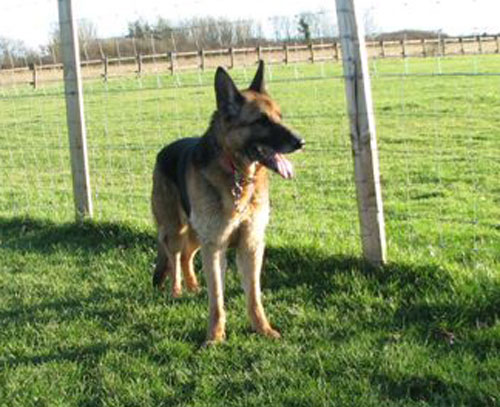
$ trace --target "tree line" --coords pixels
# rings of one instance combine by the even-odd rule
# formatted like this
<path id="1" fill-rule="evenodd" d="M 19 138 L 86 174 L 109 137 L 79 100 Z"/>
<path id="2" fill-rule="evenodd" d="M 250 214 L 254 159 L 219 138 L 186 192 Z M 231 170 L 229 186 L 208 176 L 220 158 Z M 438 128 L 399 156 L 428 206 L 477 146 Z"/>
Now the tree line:
<path id="1" fill-rule="evenodd" d="M 194 17 L 175 22 L 159 17 L 154 21 L 139 19 L 129 22 L 125 31 L 122 35 L 111 38 L 99 37 L 97 24 L 87 19 L 79 20 L 78 33 L 82 61 L 102 59 L 105 55 L 111 58 L 137 55 L 164 54 L 170 51 L 187 51 L 236 47 L 254 47 L 260 45 L 265 46 L 277 44 L 308 44 L 314 42 L 330 42 L 336 39 L 338 34 L 335 18 L 332 12 L 323 10 L 318 12 L 304 12 L 294 16 L 276 16 L 268 19 L 265 28 L 260 21 L 248 19 L 233 20 L 222 17 Z M 54 28 L 50 34 L 48 43 L 36 49 L 30 49 L 22 41 L 0 37 L 0 68 L 7 68 L 37 64 L 41 65 L 61 62 L 59 28 Z M 373 19 L 373 10 L 368 8 L 363 16 L 365 31 L 372 38 L 379 31 Z M 418 36 L 424 38 L 436 33 L 418 32 Z M 393 35 L 402 36 L 411 31 L 406 30 Z"/>
<path id="2" fill-rule="evenodd" d="M 174 23 L 162 17 L 158 17 L 154 22 L 141 19 L 129 22 L 123 35 L 111 38 L 101 38 L 98 34 L 98 28 L 92 20 L 84 19 L 79 21 L 78 32 L 81 60 L 101 59 L 105 54 L 109 57 L 132 56 L 140 54 L 165 53 L 169 51 L 187 51 L 216 48 L 265 46 L 277 43 L 309 43 L 313 41 L 333 39 L 337 32 L 333 14 L 323 11 L 318 13 L 305 12 L 295 16 L 281 16 L 269 18 L 269 24 L 264 28 L 261 22 L 249 19 L 232 20 L 224 17 L 194 17 Z M 59 29 L 55 28 L 51 32 L 48 43 L 36 49 L 30 49 L 21 41 L 0 36 L 0 68 L 8 68 L 33 64 L 47 64 L 61 62 Z"/>

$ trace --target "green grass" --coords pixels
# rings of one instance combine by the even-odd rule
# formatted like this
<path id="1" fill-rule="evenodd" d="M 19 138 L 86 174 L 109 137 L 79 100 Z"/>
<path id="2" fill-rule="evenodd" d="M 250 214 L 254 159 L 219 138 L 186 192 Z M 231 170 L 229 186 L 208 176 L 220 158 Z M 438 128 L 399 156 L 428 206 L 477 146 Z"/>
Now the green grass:
<path id="1" fill-rule="evenodd" d="M 307 150 L 293 157 L 298 177 L 289 183 L 272 176 L 272 217 L 263 280 L 266 311 L 283 334 L 282 341 L 269 341 L 249 332 L 245 306 L 232 256 L 226 291 L 228 341 L 207 351 L 198 349 L 206 334 L 207 292 L 177 300 L 153 292 L 150 284 L 155 243 L 149 208 L 151 169 L 157 149 L 179 136 L 199 134 L 205 129 L 214 104 L 213 72 L 112 79 L 106 86 L 98 81 L 85 83 L 85 100 L 95 221 L 75 225 L 62 87 L 51 83 L 36 91 L 23 87 L 0 90 L 0 406 L 264 406 L 497 406 L 500 402 L 500 275 L 500 148 L 498 76 L 386 76 L 401 73 L 500 72 L 500 57 L 475 56 L 440 59 L 378 60 L 371 63 L 390 263 L 382 269 L 367 269 L 361 261 L 351 155 L 340 64 L 273 66 L 268 73 L 270 92 L 282 105 L 286 121 L 307 139 Z M 242 86 L 251 80 L 252 69 L 232 72 Z"/>

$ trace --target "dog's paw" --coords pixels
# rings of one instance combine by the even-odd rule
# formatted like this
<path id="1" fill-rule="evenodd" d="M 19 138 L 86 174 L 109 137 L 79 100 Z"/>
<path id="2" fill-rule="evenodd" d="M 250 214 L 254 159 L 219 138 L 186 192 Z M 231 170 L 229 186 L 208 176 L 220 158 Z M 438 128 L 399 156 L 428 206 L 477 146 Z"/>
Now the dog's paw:
<path id="1" fill-rule="evenodd" d="M 222 342 L 223 341 L 207 340 L 203 342 L 201 346 L 201 349 L 207 349 L 213 347 L 218 344 Z"/>
<path id="2" fill-rule="evenodd" d="M 206 349 L 223 343 L 225 342 L 225 334 L 224 336 L 215 338 L 207 338 L 203 343 L 201 346 L 202 349 Z"/>
<path id="3" fill-rule="evenodd" d="M 182 297 L 182 288 L 180 287 L 173 287 L 171 291 L 171 296 L 174 298 L 178 298 Z"/>
<path id="4" fill-rule="evenodd" d="M 270 327 L 260 330 L 257 331 L 257 332 L 262 335 L 272 339 L 281 339 L 282 336 L 281 335 L 278 331 Z"/>
<path id="5" fill-rule="evenodd" d="M 155 272 L 152 279 L 152 284 L 154 288 L 160 291 L 164 291 L 165 287 L 166 273 L 163 273 Z"/>
<path id="6" fill-rule="evenodd" d="M 201 287 L 197 284 L 187 284 L 186 288 L 187 288 L 188 291 L 192 293 L 197 294 L 201 292 Z"/>

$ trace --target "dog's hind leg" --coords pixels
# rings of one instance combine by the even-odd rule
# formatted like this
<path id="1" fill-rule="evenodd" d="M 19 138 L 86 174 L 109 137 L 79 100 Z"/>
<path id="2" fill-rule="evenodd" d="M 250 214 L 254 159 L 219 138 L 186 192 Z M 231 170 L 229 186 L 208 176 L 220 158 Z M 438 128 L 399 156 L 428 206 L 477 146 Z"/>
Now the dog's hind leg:
<path id="1" fill-rule="evenodd" d="M 163 282 L 168 274 L 172 280 L 171 292 L 173 297 L 176 298 L 182 294 L 181 261 L 181 253 L 182 241 L 177 237 L 171 236 L 167 237 L 166 233 L 162 227 L 159 227 L 158 238 L 158 243 L 159 247 L 158 252 L 158 259 L 157 268 L 153 279 L 153 283 L 160 282 L 163 276 Z"/>
<path id="2" fill-rule="evenodd" d="M 164 291 L 165 281 L 168 275 L 171 270 L 171 265 L 168 257 L 165 250 L 164 243 L 158 241 L 158 246 L 156 263 L 155 270 L 153 277 L 153 286 L 157 288 L 162 291 Z"/>
<path id="3" fill-rule="evenodd" d="M 171 260 L 173 265 L 172 270 L 172 287 L 171 292 L 173 297 L 176 298 L 180 297 L 182 294 L 182 285 L 181 268 L 182 270 L 181 261 L 181 251 L 179 250 L 171 253 Z"/>
<path id="4" fill-rule="evenodd" d="M 194 270 L 194 265 L 193 263 L 195 255 L 199 248 L 199 244 L 196 238 L 190 237 L 187 240 L 181 255 L 181 263 L 183 276 L 185 280 L 188 291 L 195 292 L 199 292 L 200 290 L 198 282 Z"/>

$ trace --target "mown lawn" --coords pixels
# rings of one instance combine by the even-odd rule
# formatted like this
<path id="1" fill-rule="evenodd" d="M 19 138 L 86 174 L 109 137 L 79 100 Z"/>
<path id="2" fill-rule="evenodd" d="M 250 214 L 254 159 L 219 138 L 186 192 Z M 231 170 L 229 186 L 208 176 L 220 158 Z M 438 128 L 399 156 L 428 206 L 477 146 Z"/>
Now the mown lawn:
<path id="1" fill-rule="evenodd" d="M 297 178 L 288 182 L 272 176 L 272 216 L 263 279 L 265 305 L 270 318 L 283 334 L 282 341 L 269 341 L 250 333 L 237 272 L 227 275 L 228 341 L 207 351 L 199 349 L 206 332 L 207 292 L 176 300 L 153 291 L 150 284 L 155 243 L 149 208 L 150 174 L 156 152 L 166 142 L 185 135 L 201 134 L 214 107 L 213 71 L 168 76 L 162 73 L 141 78 L 115 78 L 104 84 L 95 80 L 84 85 L 95 221 L 74 225 L 64 106 L 60 84 L 47 84 L 36 92 L 26 87 L 0 89 L 0 406 L 265 406 L 497 406 L 500 402 L 500 184 L 499 75 L 499 56 L 473 56 L 441 59 L 376 60 L 371 63 L 390 263 L 382 269 L 368 269 L 360 260 L 357 215 L 341 68 L 339 64 L 273 66 L 267 71 L 270 91 L 283 107 L 285 120 L 307 139 L 307 150 L 295 156 Z M 253 69 L 239 69 L 232 73 L 242 87 L 251 80 Z M 397 74 L 449 73 L 483 73 L 479 76 L 401 76 Z"/>

